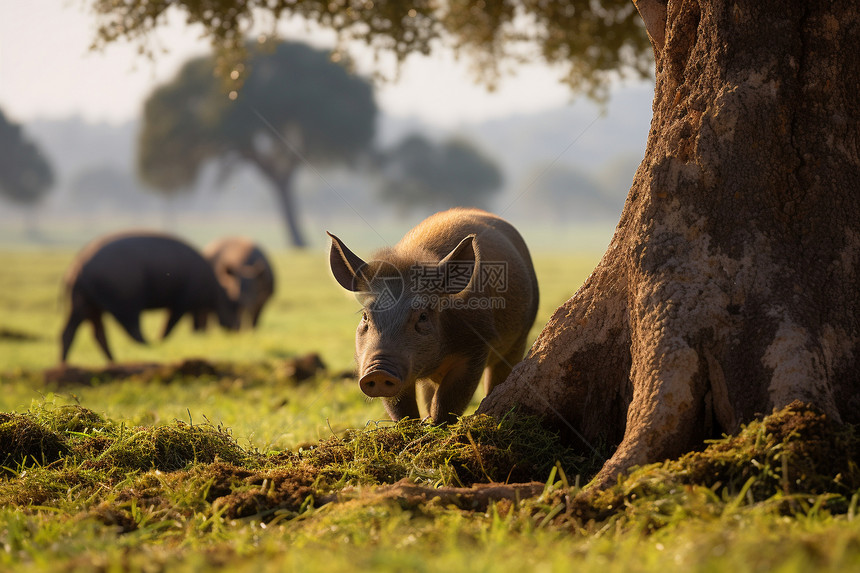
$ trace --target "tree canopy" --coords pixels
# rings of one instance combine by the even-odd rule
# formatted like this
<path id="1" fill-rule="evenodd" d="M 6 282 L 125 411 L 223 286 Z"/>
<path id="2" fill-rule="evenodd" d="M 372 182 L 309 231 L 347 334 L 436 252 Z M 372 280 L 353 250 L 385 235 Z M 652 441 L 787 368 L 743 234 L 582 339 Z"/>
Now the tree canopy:
<path id="1" fill-rule="evenodd" d="M 530 61 L 538 57 L 561 67 L 564 80 L 576 90 L 598 96 L 604 94 L 610 79 L 620 71 L 645 76 L 651 73 L 652 53 L 647 34 L 634 5 L 628 0 L 449 0 L 445 2 L 389 0 L 214 0 L 207 2 L 192 0 L 94 0 L 92 5 L 99 20 L 98 34 L 94 46 L 100 47 L 121 38 L 140 42 L 146 50 L 146 37 L 166 21 L 168 9 L 172 8 L 181 13 L 188 23 L 201 25 L 204 33 L 220 51 L 221 75 L 240 83 L 243 78 L 236 56 L 241 56 L 246 35 L 261 16 L 268 15 L 275 21 L 297 16 L 335 31 L 343 43 L 357 40 L 370 46 L 378 52 L 393 53 L 399 63 L 412 53 L 426 54 L 442 43 L 469 57 L 479 78 L 491 86 L 498 79 L 503 61 Z"/>
<path id="2" fill-rule="evenodd" d="M 53 171 L 48 161 L 37 146 L 26 138 L 20 125 L 8 120 L 4 113 L 0 110 L 0 195 L 18 203 L 30 205 L 37 203 L 48 192 L 54 181 Z"/>
<path id="3" fill-rule="evenodd" d="M 405 210 L 428 206 L 434 210 L 457 206 L 487 207 L 492 194 L 498 190 L 504 179 L 497 165 L 468 142 L 460 139 L 454 139 L 437 144 L 419 135 L 410 135 L 385 154 L 383 171 L 385 182 L 381 189 L 381 197 L 387 202 L 398 205 Z"/>
<path id="4" fill-rule="evenodd" d="M 145 182 L 163 191 L 172 192 L 191 186 L 206 161 L 218 160 L 226 172 L 240 161 L 251 163 L 273 184 L 294 244 L 304 244 L 297 225 L 291 185 L 294 171 L 306 162 L 314 166 L 334 162 L 349 162 L 369 148 L 374 136 L 377 110 L 370 82 L 350 73 L 344 66 L 331 62 L 328 53 L 299 43 L 280 43 L 274 46 L 251 46 L 245 83 L 240 93 L 225 94 L 215 72 L 215 62 L 213 57 L 196 58 L 187 63 L 172 82 L 158 88 L 146 101 L 138 151 L 138 169 Z"/>

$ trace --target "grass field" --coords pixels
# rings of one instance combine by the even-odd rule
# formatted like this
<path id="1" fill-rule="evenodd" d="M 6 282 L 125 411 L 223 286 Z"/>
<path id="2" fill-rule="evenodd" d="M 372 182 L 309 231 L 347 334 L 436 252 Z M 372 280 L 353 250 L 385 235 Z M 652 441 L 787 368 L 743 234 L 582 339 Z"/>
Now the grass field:
<path id="1" fill-rule="evenodd" d="M 750 426 L 741 436 L 714 444 L 703 454 L 642 469 L 603 495 L 576 495 L 600 460 L 583 458 L 530 421 L 466 418 L 452 429 L 386 422 L 380 403 L 367 401 L 343 371 L 350 371 L 357 302 L 335 285 L 321 253 L 274 253 L 279 289 L 256 332 L 193 334 L 186 321 L 164 342 L 153 340 L 165 317 L 156 311 L 145 316 L 144 329 L 152 344 L 138 346 L 111 320 L 107 333 L 118 361 L 176 363 L 189 358 L 204 358 L 214 369 L 195 376 L 170 367 L 153 374 L 59 386 L 42 380 L 42 370 L 56 366 L 64 314 L 58 286 L 73 250 L 27 248 L 0 252 L 0 452 L 4 468 L 0 481 L 0 571 L 403 571 L 816 571 L 860 569 L 860 524 L 857 519 L 858 441 L 852 432 L 830 426 L 810 411 L 791 411 Z M 542 301 L 534 333 L 592 270 L 597 255 L 536 254 Z M 513 499 L 488 503 L 466 487 L 485 481 L 542 481 L 543 485 Z M 291 357 L 317 351 L 329 369 L 308 382 L 295 382 L 282 370 Z M 105 364 L 86 325 L 80 329 L 69 359 L 74 366 L 100 367 Z M 421 490 L 391 485 L 404 477 Z"/>
<path id="2" fill-rule="evenodd" d="M 173 362 L 189 358 L 201 358 L 212 361 L 250 363 L 276 361 L 316 351 L 333 374 L 353 370 L 354 331 L 360 305 L 330 277 L 326 258 L 318 253 L 292 253 L 272 257 L 279 286 L 256 331 L 227 332 L 213 327 L 204 335 L 194 334 L 187 317 L 165 342 L 157 339 L 166 316 L 162 310 L 144 313 L 143 330 L 151 344 L 143 346 L 134 342 L 110 316 L 106 318 L 108 339 L 118 362 Z M 338 430 L 365 425 L 368 420 L 386 417 L 380 404 L 365 401 L 357 387 L 342 379 L 321 379 L 315 386 L 277 387 L 239 383 L 213 385 L 210 379 L 189 379 L 180 384 L 158 385 L 155 392 L 136 379 L 54 393 L 50 399 L 59 404 L 76 402 L 112 416 L 137 422 L 208 418 L 231 427 L 237 437 L 257 445 L 285 447 L 331 434 L 330 426 Z M 64 325 L 66 309 L 60 296 L 61 279 L 74 251 L 25 251 L 0 253 L 0 329 L 23 335 L 21 340 L 0 339 L 0 372 L 33 371 L 55 366 L 59 356 L 59 335 Z M 551 312 L 570 295 L 571 284 L 579 285 L 594 265 L 594 257 L 551 255 L 535 258 L 542 289 L 542 305 L 531 336 L 535 337 Z M 33 400 L 40 400 L 48 388 L 9 383 L 9 375 L 4 377 L 5 392 L 0 395 L 0 411 L 25 410 Z M 70 365 L 100 367 L 106 363 L 87 325 L 80 327 L 69 356 Z"/>

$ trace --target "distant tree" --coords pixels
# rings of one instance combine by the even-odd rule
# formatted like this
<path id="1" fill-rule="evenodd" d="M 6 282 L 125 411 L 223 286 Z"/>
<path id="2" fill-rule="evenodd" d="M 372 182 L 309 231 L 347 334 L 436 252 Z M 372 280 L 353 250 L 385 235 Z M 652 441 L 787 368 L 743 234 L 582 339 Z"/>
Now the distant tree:
<path id="1" fill-rule="evenodd" d="M 24 136 L 21 126 L 8 120 L 4 113 L 0 110 L 0 196 L 25 205 L 34 205 L 42 199 L 52 186 L 54 179 L 52 168 L 38 147 Z"/>
<path id="2" fill-rule="evenodd" d="M 329 53 L 298 43 L 282 43 L 269 50 L 253 48 L 242 92 L 226 94 L 214 72 L 215 62 L 211 56 L 188 61 L 173 81 L 157 89 L 146 101 L 138 152 L 138 167 L 141 178 L 157 189 L 170 193 L 189 187 L 196 179 L 203 165 L 209 160 L 220 160 L 225 176 L 239 161 L 253 165 L 270 181 L 276 194 L 287 229 L 290 242 L 298 248 L 306 244 L 299 227 L 293 184 L 296 171 L 305 161 L 315 165 L 351 161 L 369 147 L 374 135 L 377 108 L 370 83 L 350 73 L 341 65 L 331 62 Z"/>
<path id="3" fill-rule="evenodd" d="M 441 144 L 436 144 L 416 133 L 407 137 L 384 155 L 383 162 L 384 183 L 381 190 L 382 199 L 405 210 L 428 207 L 434 210 L 455 206 L 472 206 L 486 208 L 493 193 L 498 191 L 503 181 L 502 175 L 497 165 L 465 140 L 453 139 Z"/>

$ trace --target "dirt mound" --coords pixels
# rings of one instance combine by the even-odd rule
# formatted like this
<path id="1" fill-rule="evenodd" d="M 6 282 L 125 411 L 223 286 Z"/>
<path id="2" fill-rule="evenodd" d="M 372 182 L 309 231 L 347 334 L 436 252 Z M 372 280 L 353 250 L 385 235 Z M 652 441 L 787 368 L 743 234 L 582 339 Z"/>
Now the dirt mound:
<path id="1" fill-rule="evenodd" d="M 374 484 L 393 483 L 407 477 L 428 479 L 443 484 L 468 485 L 490 482 L 527 482 L 544 479 L 556 464 L 560 464 L 568 474 L 590 476 L 599 469 L 599 461 L 581 456 L 572 449 L 562 445 L 557 435 L 543 427 L 537 418 L 526 416 L 509 417 L 501 421 L 485 415 L 462 417 L 457 423 L 449 426 L 433 426 L 418 420 L 402 420 L 391 426 L 348 431 L 344 437 L 331 438 L 299 453 L 301 459 L 335 481 L 341 479 L 354 484 Z"/>
<path id="2" fill-rule="evenodd" d="M 157 363 L 127 363 L 125 364 L 112 364 L 102 368 L 86 368 L 71 366 L 61 366 L 44 370 L 44 382 L 61 386 L 68 385 L 80 385 L 97 383 L 143 375 L 149 375 L 163 367 Z"/>
<path id="3" fill-rule="evenodd" d="M 37 420 L 25 414 L 14 414 L 0 413 L 0 468 L 8 468 L 14 471 L 19 464 L 36 463 L 43 466 L 59 459 L 68 452 L 66 441 L 62 434 L 42 424 Z"/>
<path id="4" fill-rule="evenodd" d="M 326 366 L 318 353 L 309 353 L 305 355 L 291 358 L 282 361 L 278 366 L 278 374 L 282 377 L 297 382 L 301 382 L 315 377 L 318 373 L 322 373 L 326 371 Z"/>
<path id="5" fill-rule="evenodd" d="M 25 342 L 42 340 L 41 336 L 27 332 L 4 327 L 0 327 L 0 341 L 20 341 Z"/>
<path id="6" fill-rule="evenodd" d="M 318 475 L 308 467 L 298 466 L 299 467 L 280 468 L 255 472 L 235 480 L 237 474 L 233 473 L 229 493 L 213 499 L 213 511 L 223 510 L 225 516 L 231 518 L 240 518 L 252 516 L 264 517 L 277 511 L 299 513 L 303 507 L 313 502 L 317 492 L 313 487 Z"/>
<path id="7" fill-rule="evenodd" d="M 98 384 L 122 379 L 135 378 L 145 381 L 156 381 L 166 382 L 191 378 L 207 377 L 225 379 L 233 379 L 237 378 L 275 380 L 292 383 L 297 383 L 315 378 L 318 374 L 326 372 L 326 367 L 319 354 L 311 353 L 305 355 L 287 359 L 275 363 L 239 364 L 223 362 L 213 362 L 198 358 L 190 358 L 177 363 L 157 363 L 147 362 L 111 364 L 101 368 L 85 368 L 66 365 L 43 370 L 43 379 L 45 383 L 60 386 Z"/>
<path id="8" fill-rule="evenodd" d="M 171 425 L 137 428 L 118 439 L 93 463 L 93 467 L 121 468 L 125 470 L 136 470 L 147 471 L 153 469 L 169 472 L 182 469 L 192 463 L 210 463 L 221 460 L 237 463 L 248 461 L 250 457 L 225 430 L 207 424 L 191 426 L 178 421 Z"/>
<path id="9" fill-rule="evenodd" d="M 186 378 L 197 378 L 207 376 L 216 377 L 235 376 L 234 368 L 231 364 L 214 363 L 198 358 L 190 358 L 177 363 L 167 364 L 146 362 L 111 364 L 101 368 L 84 368 L 66 365 L 48 369 L 43 372 L 45 383 L 60 385 L 81 385 L 107 382 L 120 379 L 137 378 L 144 380 L 154 380 L 167 381 Z"/>

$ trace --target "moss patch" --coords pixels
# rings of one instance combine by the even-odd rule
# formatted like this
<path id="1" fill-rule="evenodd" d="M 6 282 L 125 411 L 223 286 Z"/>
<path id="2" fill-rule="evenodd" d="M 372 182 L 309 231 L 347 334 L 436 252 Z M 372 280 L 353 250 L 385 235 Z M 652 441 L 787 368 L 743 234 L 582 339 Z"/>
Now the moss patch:
<path id="1" fill-rule="evenodd" d="M 204 514 L 209 519 L 287 520 L 320 505 L 351 500 L 398 499 L 404 511 L 439 502 L 466 510 L 487 511 L 493 503 L 501 515 L 517 509 L 535 523 L 597 530 L 610 520 L 649 532 L 690 517 L 716 517 L 746 506 L 765 505 L 780 513 L 804 512 L 813 504 L 835 513 L 850 511 L 860 484 L 860 442 L 853 427 L 836 424 L 812 407 L 797 403 L 744 427 L 738 435 L 711 442 L 702 452 L 632 470 L 606 491 L 582 490 L 569 482 L 575 474 L 587 479 L 598 470 L 601 460 L 582 457 L 564 446 L 532 417 L 509 417 L 501 421 L 487 416 L 467 416 L 454 425 L 439 427 L 412 420 L 356 430 L 292 451 L 268 455 L 240 447 L 225 428 L 179 422 L 161 426 L 128 428 L 81 407 L 42 408 L 21 414 L 0 414 L 3 454 L 14 466 L 0 482 L 0 503 L 20 506 L 62 503 L 72 490 L 87 501 L 79 514 L 128 532 L 143 526 L 152 515 L 179 522 Z M 148 518 L 142 517 L 141 507 L 148 508 Z"/>
<path id="2" fill-rule="evenodd" d="M 46 465 L 57 460 L 68 451 L 65 436 L 42 424 L 32 416 L 26 414 L 0 413 L 0 454 L 1 466 L 9 471 L 22 464 L 39 464 Z"/>
<path id="3" fill-rule="evenodd" d="M 741 506 L 765 503 L 784 513 L 803 512 L 815 503 L 831 512 L 842 513 L 848 511 L 860 483 L 860 437 L 853 426 L 839 424 L 829 419 L 817 408 L 797 401 L 785 408 L 743 427 L 738 434 L 711 441 L 703 451 L 689 453 L 677 459 L 633 469 L 619 479 L 617 484 L 603 491 L 585 491 L 573 497 L 560 490 L 553 495 L 558 520 L 571 520 L 580 525 L 590 522 L 602 522 L 620 514 L 629 519 L 638 519 L 642 527 L 656 528 L 689 515 L 718 515 Z"/>

